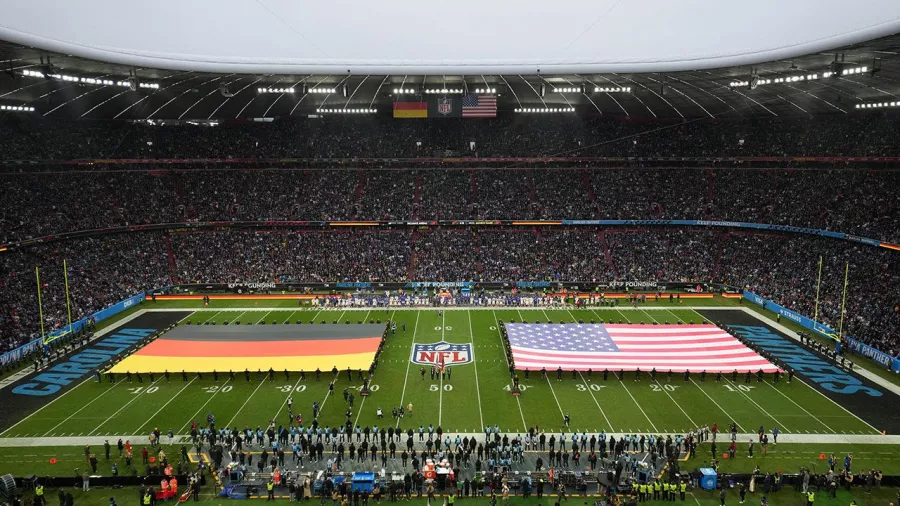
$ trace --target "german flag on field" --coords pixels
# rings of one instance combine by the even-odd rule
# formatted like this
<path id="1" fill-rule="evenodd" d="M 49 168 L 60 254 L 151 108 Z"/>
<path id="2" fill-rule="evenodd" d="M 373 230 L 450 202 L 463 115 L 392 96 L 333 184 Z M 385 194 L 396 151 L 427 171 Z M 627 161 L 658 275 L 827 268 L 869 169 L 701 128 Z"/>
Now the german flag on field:
<path id="1" fill-rule="evenodd" d="M 110 372 L 154 373 L 187 371 L 196 372 L 260 370 L 291 371 L 330 371 L 334 366 L 339 369 L 368 370 L 372 364 L 385 331 L 385 324 L 272 324 L 268 325 L 184 325 L 178 326 L 115 365 Z"/>

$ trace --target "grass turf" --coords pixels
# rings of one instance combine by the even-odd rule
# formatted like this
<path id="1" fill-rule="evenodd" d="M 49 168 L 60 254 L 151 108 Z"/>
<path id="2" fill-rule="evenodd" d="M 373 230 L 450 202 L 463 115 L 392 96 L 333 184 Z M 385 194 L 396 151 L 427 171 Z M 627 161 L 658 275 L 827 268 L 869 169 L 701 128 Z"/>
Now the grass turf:
<path id="1" fill-rule="evenodd" d="M 372 395 L 366 398 L 358 396 L 351 420 L 362 426 L 397 424 L 390 417 L 391 407 L 413 403 L 413 416 L 400 421 L 402 428 L 439 425 L 447 432 L 481 432 L 484 425 L 499 426 L 504 432 L 522 432 L 531 426 L 547 432 L 565 431 L 646 433 L 683 432 L 699 425 L 717 423 L 723 428 L 734 419 L 743 432 L 754 433 L 760 425 L 768 430 L 777 425 L 784 434 L 877 434 L 872 428 L 798 380 L 789 384 L 714 382 L 711 376 L 702 384 L 696 374 L 686 383 L 676 374 L 668 384 L 663 374 L 655 384 L 646 376 L 639 382 L 628 372 L 624 380 L 567 373 L 562 381 L 540 379 L 536 372 L 522 379 L 523 391 L 520 397 L 510 396 L 508 367 L 497 327 L 498 320 L 587 321 L 591 319 L 637 323 L 703 320 L 693 309 L 677 306 L 664 310 L 601 309 L 583 310 L 450 310 L 439 317 L 436 310 L 343 311 L 285 308 L 282 304 L 295 301 L 266 301 L 258 303 L 262 311 L 245 311 L 216 300 L 216 307 L 197 311 L 187 318 L 196 324 L 204 321 L 279 322 L 394 320 L 407 323 L 407 329 L 389 337 L 372 385 Z M 163 432 L 187 433 L 191 421 L 205 422 L 207 412 L 215 415 L 219 426 L 263 427 L 271 420 L 287 424 L 286 397 L 293 396 L 294 410 L 310 420 L 312 402 L 321 404 L 320 424 L 334 426 L 344 422 L 347 407 L 340 393 L 345 388 L 359 388 L 359 381 L 339 373 L 333 395 L 328 395 L 328 373 L 317 382 L 311 374 L 302 382 L 296 373 L 287 380 L 280 372 L 274 381 L 245 380 L 240 373 L 233 382 L 223 373 L 217 382 L 207 375 L 184 382 L 175 374 L 169 383 L 158 375 L 154 384 L 118 381 L 114 386 L 90 379 L 2 435 L 6 437 L 142 435 L 157 427 Z M 452 379 L 444 381 L 420 377 L 419 367 L 409 362 L 413 342 L 430 343 L 442 340 L 455 343 L 473 342 L 475 363 L 453 367 Z M 572 415 L 571 430 L 562 426 L 563 413 Z M 387 419 L 376 419 L 377 407 L 384 409 Z M 248 307 L 248 301 L 228 301 Z"/>

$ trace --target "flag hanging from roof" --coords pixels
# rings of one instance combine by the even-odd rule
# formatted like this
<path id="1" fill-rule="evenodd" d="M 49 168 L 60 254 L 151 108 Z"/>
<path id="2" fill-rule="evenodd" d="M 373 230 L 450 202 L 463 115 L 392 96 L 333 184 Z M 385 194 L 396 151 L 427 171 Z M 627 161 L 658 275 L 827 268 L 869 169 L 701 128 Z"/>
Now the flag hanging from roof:
<path id="1" fill-rule="evenodd" d="M 561 366 L 564 370 L 640 370 L 647 371 L 655 368 L 659 371 L 730 372 L 736 369 L 740 372 L 763 370 L 768 373 L 775 372 L 778 368 L 723 330 L 713 325 L 594 324 L 514 324 L 506 324 L 507 334 L 517 369 L 556 369 Z"/>
<path id="2" fill-rule="evenodd" d="M 462 100 L 462 117 L 497 117 L 497 100 L 495 95 L 471 94 L 466 94 Z"/>

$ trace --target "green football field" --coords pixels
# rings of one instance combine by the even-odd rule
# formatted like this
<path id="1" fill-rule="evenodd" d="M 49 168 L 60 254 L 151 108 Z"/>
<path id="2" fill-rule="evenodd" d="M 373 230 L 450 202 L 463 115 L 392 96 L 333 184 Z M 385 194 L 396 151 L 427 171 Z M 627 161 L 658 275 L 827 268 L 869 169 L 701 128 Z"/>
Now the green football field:
<path id="1" fill-rule="evenodd" d="M 715 382 L 712 374 L 702 383 L 696 374 L 687 382 L 675 374 L 668 383 L 663 373 L 652 383 L 647 374 L 638 382 L 630 372 L 623 380 L 567 373 L 558 382 L 553 373 L 546 381 L 533 372 L 527 380 L 521 373 L 522 393 L 517 398 L 510 393 L 510 377 L 497 322 L 602 320 L 629 323 L 700 322 L 705 319 L 692 308 L 674 305 L 649 306 L 644 309 L 623 308 L 542 310 L 538 309 L 448 309 L 439 317 L 436 309 L 376 311 L 296 309 L 284 301 L 241 301 L 214 301 L 214 307 L 198 309 L 195 303 L 147 305 L 143 308 L 190 307 L 194 311 L 182 323 L 233 322 L 250 323 L 393 320 L 398 322 L 397 334 L 388 337 L 367 398 L 357 394 L 351 420 L 361 426 L 399 426 L 405 429 L 432 424 L 450 433 L 477 433 L 487 425 L 498 426 L 504 432 L 521 433 L 532 427 L 545 432 L 681 433 L 699 426 L 717 423 L 723 432 L 733 420 L 742 433 L 755 433 L 761 425 L 767 432 L 777 426 L 783 434 L 876 434 L 880 432 L 796 378 L 792 383 L 728 381 Z M 208 413 L 215 415 L 218 426 L 265 427 L 270 420 L 287 425 L 286 399 L 292 396 L 294 413 L 303 413 L 305 423 L 311 420 L 312 402 L 321 404 L 320 425 L 333 427 L 344 423 L 347 406 L 341 394 L 345 388 L 358 389 L 361 382 L 339 373 L 333 395 L 329 395 L 329 372 L 319 381 L 310 373 L 304 382 L 295 372 L 288 380 L 279 372 L 273 381 L 257 380 L 255 373 L 248 382 L 240 373 L 233 382 L 223 373 L 216 382 L 208 375 L 183 382 L 179 374 L 167 381 L 157 375 L 155 382 L 129 383 L 121 378 L 114 384 L 89 379 L 4 432 L 1 437 L 128 436 L 142 443 L 153 428 L 181 435 L 187 434 L 192 420 L 204 424 Z M 439 342 L 473 343 L 474 363 L 454 366 L 451 380 L 433 380 L 410 361 L 413 343 Z M 391 408 L 413 404 L 413 414 L 402 420 L 391 419 Z M 571 415 L 570 429 L 563 426 L 563 414 Z M 376 418 L 376 408 L 383 408 L 385 419 Z M 398 327 L 405 321 L 405 333 Z"/>

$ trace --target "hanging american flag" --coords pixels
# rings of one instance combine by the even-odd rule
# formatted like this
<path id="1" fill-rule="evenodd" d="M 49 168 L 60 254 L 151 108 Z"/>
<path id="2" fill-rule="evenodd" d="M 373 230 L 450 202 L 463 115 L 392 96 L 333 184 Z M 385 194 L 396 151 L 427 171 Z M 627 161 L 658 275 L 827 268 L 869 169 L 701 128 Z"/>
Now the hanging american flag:
<path id="1" fill-rule="evenodd" d="M 495 95 L 467 94 L 462 98 L 462 117 L 496 117 L 497 113 L 497 100 Z"/>
<path id="2" fill-rule="evenodd" d="M 710 372 L 753 371 L 775 372 L 778 368 L 726 332 L 714 325 L 588 324 L 526 324 L 512 323 L 505 326 L 517 369 L 541 369 L 556 370 L 559 366 L 566 370 L 637 370 L 648 371 L 655 367 L 659 372 L 673 371 Z"/>

